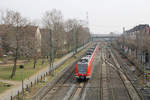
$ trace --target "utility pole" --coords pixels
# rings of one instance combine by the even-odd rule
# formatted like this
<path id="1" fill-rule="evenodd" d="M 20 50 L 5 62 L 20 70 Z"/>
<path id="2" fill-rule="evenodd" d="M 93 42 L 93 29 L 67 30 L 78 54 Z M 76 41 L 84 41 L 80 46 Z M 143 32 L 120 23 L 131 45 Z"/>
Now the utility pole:
<path id="1" fill-rule="evenodd" d="M 50 62 L 49 72 L 49 74 L 51 70 L 52 73 L 52 77 L 54 75 L 53 71 L 54 69 L 53 68 L 54 54 L 53 40 L 53 33 L 51 29 L 50 30 L 50 60 L 49 64 Z"/>
<path id="2" fill-rule="evenodd" d="M 75 53 L 75 30 L 74 28 L 72 33 L 73 43 L 73 56 Z"/>
<path id="3" fill-rule="evenodd" d="M 143 36 L 145 31 L 146 33 L 145 27 L 144 29 L 140 29 L 140 31 L 138 33 L 138 67 L 143 73 L 143 83 L 146 83 L 145 70 L 145 65 L 143 63 Z"/>
<path id="4" fill-rule="evenodd" d="M 125 50 L 125 27 L 123 27 L 123 36 L 122 34 L 123 39 L 123 43 L 122 48 L 123 46 L 123 53 Z"/>
<path id="5" fill-rule="evenodd" d="M 74 56 L 76 52 L 77 54 L 77 34 L 78 28 L 78 24 L 76 24 L 78 23 L 74 24 L 72 35 L 73 41 L 73 54 Z"/>
<path id="6" fill-rule="evenodd" d="M 25 66 L 21 65 L 19 66 L 22 72 L 22 100 L 24 100 L 24 85 L 23 72 L 24 67 Z"/>
<path id="7" fill-rule="evenodd" d="M 138 34 L 137 38 L 138 42 L 138 66 L 141 71 L 142 71 L 140 66 L 141 64 L 141 60 L 142 56 L 141 58 L 142 54 L 142 33 L 141 28 L 139 32 L 138 30 L 137 36 Z"/>
<path id="8" fill-rule="evenodd" d="M 77 29 L 78 31 L 77 27 L 79 26 L 77 26 L 74 33 L 75 37 L 75 53 L 77 53 L 77 47 L 78 43 L 76 42 L 78 42 L 77 37 Z"/>
<path id="9" fill-rule="evenodd" d="M 86 12 L 86 22 L 88 29 L 89 27 L 89 19 L 88 12 Z"/>
<path id="10" fill-rule="evenodd" d="M 86 21 L 87 27 L 89 30 L 90 33 L 89 22 L 89 16 L 87 11 L 86 14 Z M 88 42 L 94 39 L 91 39 L 91 32 L 90 34 L 90 38 L 89 36 Z"/>
<path id="11" fill-rule="evenodd" d="M 144 64 L 143 63 L 143 55 L 144 55 L 143 48 L 143 43 L 144 41 L 143 36 L 146 32 L 146 31 L 145 27 L 144 30 L 142 32 L 142 38 L 141 36 L 142 40 L 141 39 L 142 43 L 142 49 L 141 47 L 142 51 L 142 60 L 143 68 L 144 76 L 143 74 L 144 82 L 145 83 L 147 83 L 146 74 L 146 68 L 145 70 L 146 65 Z M 144 57 L 145 57 L 146 56 L 144 56 Z"/>

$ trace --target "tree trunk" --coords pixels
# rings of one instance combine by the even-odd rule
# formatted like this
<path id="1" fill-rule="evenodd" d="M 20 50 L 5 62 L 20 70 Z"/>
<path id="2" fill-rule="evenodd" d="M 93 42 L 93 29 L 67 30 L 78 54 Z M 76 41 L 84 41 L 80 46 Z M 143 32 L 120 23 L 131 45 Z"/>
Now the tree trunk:
<path id="1" fill-rule="evenodd" d="M 36 61 L 37 63 L 36 59 L 34 59 L 34 63 L 33 67 L 35 70 L 36 66 Z"/>
<path id="2" fill-rule="evenodd" d="M 42 57 L 42 63 L 41 63 L 43 66 L 44 62 L 44 57 Z"/>
<path id="3" fill-rule="evenodd" d="M 18 57 L 17 58 L 18 54 L 17 52 L 16 55 L 16 56 L 14 60 L 14 64 L 11 76 L 10 75 L 11 80 L 15 74 L 16 70 L 16 66 Z"/>

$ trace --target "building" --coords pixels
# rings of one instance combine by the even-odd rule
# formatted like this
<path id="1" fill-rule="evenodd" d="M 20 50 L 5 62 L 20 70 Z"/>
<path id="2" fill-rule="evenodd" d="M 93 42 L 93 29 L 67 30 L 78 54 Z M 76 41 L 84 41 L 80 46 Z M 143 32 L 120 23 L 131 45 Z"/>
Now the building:
<path id="1" fill-rule="evenodd" d="M 1 46 L 0 46 L 2 50 L 1 53 L 2 53 L 3 50 L 4 55 L 5 54 L 9 54 L 9 52 L 13 52 L 13 51 L 17 46 L 17 42 L 19 46 L 19 51 L 20 51 L 26 54 L 27 53 L 29 52 L 29 47 L 31 51 L 32 48 L 36 48 L 37 52 L 40 53 L 41 51 L 41 35 L 40 28 L 37 26 L 30 26 L 30 25 L 22 27 L 17 27 L 5 25 L 0 25 L 0 35 L 1 41 L 0 39 Z M 21 53 L 20 53 L 20 55 L 25 55 Z"/>
<path id="2" fill-rule="evenodd" d="M 50 47 L 50 34 L 48 29 L 42 29 L 41 27 L 40 31 L 41 35 L 41 52 L 43 56 L 48 56 L 49 55 Z"/>
<path id="3" fill-rule="evenodd" d="M 133 57 L 136 57 L 141 64 L 145 64 L 146 66 L 148 65 L 149 67 L 150 63 L 149 58 L 150 58 L 149 53 L 150 55 L 150 46 L 149 48 L 150 42 L 150 28 L 148 24 L 141 24 L 137 26 L 136 26 L 133 28 L 124 32 L 122 36 L 122 42 L 123 40 L 122 45 L 123 49 L 127 48 L 126 47 L 128 48 L 127 53 Z M 139 68 L 141 68 L 140 66 Z"/>
<path id="4" fill-rule="evenodd" d="M 150 28 L 148 24 L 141 24 L 137 26 L 136 26 L 133 28 L 129 30 L 125 31 L 125 33 L 124 33 L 127 38 L 135 40 L 136 39 L 138 39 L 139 34 L 140 36 L 144 36 L 148 34 L 149 34 L 150 30 Z"/>

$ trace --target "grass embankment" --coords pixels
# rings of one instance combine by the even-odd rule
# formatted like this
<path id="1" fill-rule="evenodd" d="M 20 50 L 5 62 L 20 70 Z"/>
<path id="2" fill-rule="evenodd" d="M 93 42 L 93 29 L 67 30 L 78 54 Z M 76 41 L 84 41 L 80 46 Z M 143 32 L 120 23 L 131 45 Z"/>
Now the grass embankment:
<path id="1" fill-rule="evenodd" d="M 22 65 L 24 65 L 24 69 L 23 70 L 19 68 L 19 65 L 17 65 L 17 67 L 15 75 L 12 80 L 14 80 L 19 81 L 23 79 L 21 78 L 25 79 L 28 78 L 43 68 L 48 66 L 49 64 L 49 63 L 45 58 L 44 64 L 42 64 L 42 60 L 40 58 L 37 62 L 35 70 L 33 67 L 33 60 L 32 60 L 29 62 Z M 9 66 L 0 66 L 0 79 L 6 80 L 10 80 L 10 76 L 12 71 L 13 66 L 7 65 Z M 59 60 L 57 59 L 56 59 L 55 62 Z M 23 74 L 23 78 L 22 76 Z"/>
<path id="2" fill-rule="evenodd" d="M 25 100 L 31 100 L 31 98 L 38 90 L 49 82 L 53 79 L 63 70 L 70 64 L 83 54 L 86 50 L 87 49 L 84 49 L 82 50 L 75 55 L 76 57 L 77 58 L 73 57 L 72 57 L 66 61 L 65 62 L 65 63 L 55 70 L 53 78 L 52 76 L 46 76 L 45 79 L 42 79 L 46 81 L 39 80 L 41 81 L 37 82 L 39 83 L 31 87 L 30 88 L 29 90 L 25 92 Z M 19 100 L 17 98 L 19 97 L 17 96 L 12 100 Z M 21 98 L 21 95 L 20 96 Z"/>
<path id="3" fill-rule="evenodd" d="M 44 65 L 43 63 L 42 65 L 42 61 L 40 58 L 37 62 L 35 70 L 33 67 L 33 60 L 29 62 L 24 64 L 24 68 L 23 70 L 19 69 L 19 63 L 17 66 L 16 73 L 12 80 L 19 81 L 23 79 L 21 78 L 25 79 L 28 78 L 39 71 L 40 70 L 48 66 L 49 64 L 49 62 L 45 59 Z M 4 66 L 0 66 L 0 79 L 5 80 L 10 80 L 11 70 L 12 72 L 12 66 L 6 65 Z M 2 93 L 6 90 L 12 87 L 11 86 L 9 83 L 6 83 L 0 82 L 0 93 Z M 55 59 L 55 63 L 56 62 L 60 59 Z M 23 78 L 22 76 L 23 74 Z"/>

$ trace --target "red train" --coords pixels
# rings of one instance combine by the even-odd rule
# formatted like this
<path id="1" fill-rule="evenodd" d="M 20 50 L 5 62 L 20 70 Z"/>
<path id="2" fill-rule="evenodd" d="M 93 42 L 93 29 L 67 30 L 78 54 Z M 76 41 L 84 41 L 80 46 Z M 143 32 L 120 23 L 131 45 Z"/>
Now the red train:
<path id="1" fill-rule="evenodd" d="M 93 67 L 93 63 L 96 53 L 98 49 L 98 47 L 96 44 L 93 46 L 88 50 L 87 51 L 85 55 L 86 56 L 84 56 L 77 62 L 76 67 L 75 77 L 78 79 L 89 79 L 91 76 L 92 71 Z"/>

